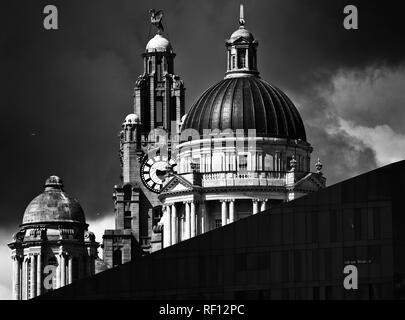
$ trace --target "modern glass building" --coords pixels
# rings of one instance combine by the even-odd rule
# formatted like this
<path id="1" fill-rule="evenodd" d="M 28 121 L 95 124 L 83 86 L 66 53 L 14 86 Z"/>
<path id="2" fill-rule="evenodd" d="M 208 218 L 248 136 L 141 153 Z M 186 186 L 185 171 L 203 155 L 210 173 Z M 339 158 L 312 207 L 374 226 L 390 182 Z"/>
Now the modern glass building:
<path id="1" fill-rule="evenodd" d="M 179 243 L 70 285 L 40 297 L 46 299 L 119 298 L 138 299 L 354 299 L 400 299 L 405 297 L 405 161 L 401 161 L 361 175 L 292 201 L 275 206 L 263 212 L 245 218 Z M 355 265 L 358 271 L 358 289 L 345 290 L 343 283 L 346 276 L 343 272 L 345 265 Z"/>

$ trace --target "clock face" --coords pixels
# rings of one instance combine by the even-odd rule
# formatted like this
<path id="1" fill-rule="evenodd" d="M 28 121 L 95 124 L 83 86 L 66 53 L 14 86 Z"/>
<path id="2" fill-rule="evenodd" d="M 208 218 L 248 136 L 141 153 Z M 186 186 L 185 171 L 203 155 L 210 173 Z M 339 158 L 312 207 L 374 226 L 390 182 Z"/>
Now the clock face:
<path id="1" fill-rule="evenodd" d="M 147 188 L 151 191 L 156 193 L 160 193 L 161 189 L 162 189 L 164 180 L 168 172 L 168 166 L 172 167 L 173 171 L 175 171 L 176 163 L 175 161 L 166 157 L 160 156 L 156 156 L 152 158 L 145 157 L 142 163 L 141 168 L 141 177 L 142 181 Z"/>

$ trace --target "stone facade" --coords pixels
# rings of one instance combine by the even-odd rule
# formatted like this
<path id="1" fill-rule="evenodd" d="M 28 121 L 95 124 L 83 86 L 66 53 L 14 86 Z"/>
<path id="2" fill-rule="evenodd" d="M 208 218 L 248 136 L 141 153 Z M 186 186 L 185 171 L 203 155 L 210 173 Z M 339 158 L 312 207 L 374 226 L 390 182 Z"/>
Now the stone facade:
<path id="1" fill-rule="evenodd" d="M 170 42 L 158 33 L 149 42 L 143 55 L 144 72 L 136 81 L 134 92 L 134 113 L 127 116 L 122 126 L 120 137 L 120 157 L 122 172 L 121 183 L 115 186 L 113 196 L 115 211 L 115 230 L 105 230 L 103 238 L 104 261 L 110 268 L 129 261 L 139 254 L 146 254 L 162 248 L 161 229 L 157 224 L 162 214 L 162 206 L 157 194 L 146 188 L 141 179 L 141 163 L 148 156 L 148 152 L 154 149 L 157 142 L 156 136 L 170 132 L 177 134 L 184 111 L 184 85 L 179 76 L 174 74 L 174 62 L 175 54 L 172 49 Z"/>

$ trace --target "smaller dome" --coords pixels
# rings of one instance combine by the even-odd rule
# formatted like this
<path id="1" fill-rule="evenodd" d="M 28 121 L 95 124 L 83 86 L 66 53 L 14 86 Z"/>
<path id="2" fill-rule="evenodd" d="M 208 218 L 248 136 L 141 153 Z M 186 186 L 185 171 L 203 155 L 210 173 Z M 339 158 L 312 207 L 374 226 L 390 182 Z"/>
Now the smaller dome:
<path id="1" fill-rule="evenodd" d="M 232 34 L 228 42 L 233 42 L 240 38 L 243 38 L 250 42 L 254 41 L 254 39 L 253 34 L 246 29 L 242 26 L 234 32 Z"/>
<path id="2" fill-rule="evenodd" d="M 23 217 L 23 224 L 25 224 L 59 222 L 71 222 L 85 224 L 85 216 L 83 210 L 78 201 L 63 191 L 63 184 L 61 179 L 57 176 L 53 175 L 46 180 L 44 192 L 33 199 L 27 207 Z"/>
<path id="3" fill-rule="evenodd" d="M 130 124 L 139 123 L 140 120 L 138 115 L 137 115 L 133 113 L 129 114 L 128 114 L 125 119 L 123 123 L 123 125 Z"/>
<path id="4" fill-rule="evenodd" d="M 147 44 L 146 49 L 147 52 L 162 51 L 171 51 L 171 45 L 169 41 L 165 38 L 162 36 L 158 34 L 156 34 L 152 39 L 151 38 Z"/>

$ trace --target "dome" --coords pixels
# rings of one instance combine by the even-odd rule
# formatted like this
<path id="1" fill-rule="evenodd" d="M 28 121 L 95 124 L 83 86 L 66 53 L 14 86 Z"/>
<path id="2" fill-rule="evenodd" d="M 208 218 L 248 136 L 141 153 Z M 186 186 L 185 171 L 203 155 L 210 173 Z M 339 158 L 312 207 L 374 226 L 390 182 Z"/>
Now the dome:
<path id="1" fill-rule="evenodd" d="M 158 34 L 156 34 L 152 39 L 151 38 L 147 44 L 146 49 L 147 52 L 161 51 L 164 51 L 171 50 L 171 45 L 169 41 L 165 38 L 162 36 Z"/>
<path id="2" fill-rule="evenodd" d="M 125 119 L 123 123 L 125 126 L 125 124 L 129 124 L 138 123 L 139 121 L 139 116 L 133 113 L 129 114 L 128 114 Z"/>
<path id="3" fill-rule="evenodd" d="M 298 111 L 292 102 L 281 90 L 254 76 L 242 76 L 244 77 L 227 78 L 223 80 L 206 90 L 190 109 L 184 122 L 182 128 L 185 129 L 192 128 L 198 131 L 202 135 L 204 134 L 203 129 L 230 129 L 234 130 L 239 129 L 256 129 L 256 135 L 262 137 L 270 137 L 296 139 L 300 139 L 306 142 L 306 134 L 303 122 Z"/>
<path id="4" fill-rule="evenodd" d="M 46 180 L 44 192 L 33 199 L 27 207 L 23 217 L 23 224 L 43 223 L 52 222 L 68 222 L 85 223 L 85 216 L 82 208 L 76 199 L 73 198 L 63 191 L 63 184 L 61 179 L 56 176 L 51 176 Z"/>
<path id="5" fill-rule="evenodd" d="M 238 39 L 241 38 L 243 38 L 250 42 L 254 41 L 254 39 L 253 34 L 246 29 L 242 26 L 234 32 L 232 34 L 228 42 L 233 42 Z"/>

